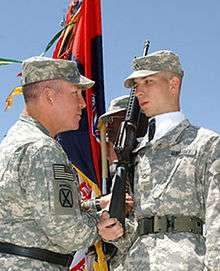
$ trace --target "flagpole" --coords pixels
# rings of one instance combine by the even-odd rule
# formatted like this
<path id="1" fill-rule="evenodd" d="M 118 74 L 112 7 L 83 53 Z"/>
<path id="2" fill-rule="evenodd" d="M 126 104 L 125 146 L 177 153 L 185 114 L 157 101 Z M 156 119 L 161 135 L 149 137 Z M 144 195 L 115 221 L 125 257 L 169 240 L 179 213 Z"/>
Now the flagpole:
<path id="1" fill-rule="evenodd" d="M 107 162 L 107 156 L 106 139 L 106 127 L 105 122 L 101 119 L 100 119 L 98 124 L 98 128 L 100 131 L 100 141 L 101 155 L 101 159 L 102 177 L 102 194 L 106 194 L 107 192 L 107 182 L 108 172 L 107 167 L 108 169 Z"/>

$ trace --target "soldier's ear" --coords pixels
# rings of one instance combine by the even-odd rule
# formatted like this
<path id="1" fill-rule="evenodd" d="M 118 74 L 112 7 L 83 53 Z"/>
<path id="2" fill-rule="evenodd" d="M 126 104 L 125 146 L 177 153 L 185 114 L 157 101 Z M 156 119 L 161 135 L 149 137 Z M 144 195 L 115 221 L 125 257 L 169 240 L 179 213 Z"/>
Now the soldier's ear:
<path id="1" fill-rule="evenodd" d="M 46 101 L 49 105 L 53 105 L 55 100 L 55 90 L 53 90 L 53 89 L 49 87 L 45 87 L 44 92 L 45 90 L 45 97 Z"/>
<path id="2" fill-rule="evenodd" d="M 180 85 L 181 84 L 180 80 L 177 76 L 173 76 L 170 80 L 170 88 L 171 92 L 173 95 L 177 95 L 179 93 Z"/>

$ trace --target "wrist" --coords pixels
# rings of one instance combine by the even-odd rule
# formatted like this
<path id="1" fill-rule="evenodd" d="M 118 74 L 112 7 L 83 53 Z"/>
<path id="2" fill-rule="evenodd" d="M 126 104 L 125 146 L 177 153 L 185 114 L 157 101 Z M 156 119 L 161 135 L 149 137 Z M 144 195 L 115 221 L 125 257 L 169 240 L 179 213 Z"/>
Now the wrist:
<path id="1" fill-rule="evenodd" d="M 95 205 L 96 209 L 98 212 L 102 210 L 101 206 L 101 202 L 100 197 L 97 197 L 95 200 Z"/>

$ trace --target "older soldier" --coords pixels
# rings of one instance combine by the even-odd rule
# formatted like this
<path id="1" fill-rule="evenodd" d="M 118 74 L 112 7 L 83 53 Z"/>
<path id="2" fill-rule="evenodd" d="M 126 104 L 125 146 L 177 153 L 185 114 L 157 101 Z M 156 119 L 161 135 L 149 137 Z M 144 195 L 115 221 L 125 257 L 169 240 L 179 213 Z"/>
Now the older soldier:
<path id="1" fill-rule="evenodd" d="M 134 193 L 135 201 L 134 212 L 136 220 L 136 230 L 127 234 L 114 243 L 124 255 L 123 263 L 119 270 L 168 271 L 183 271 L 220 270 L 220 136 L 216 133 L 207 129 L 192 125 L 180 110 L 180 91 L 183 74 L 182 68 L 177 55 L 171 51 L 161 50 L 143 57 L 135 58 L 133 62 L 133 72 L 125 81 L 125 87 L 129 88 L 134 87 L 141 108 L 150 119 L 148 132 L 134 152 L 136 156 L 136 163 L 134 185 Z"/>
<path id="2" fill-rule="evenodd" d="M 99 238 L 98 233 L 105 239 L 111 239 L 118 238 L 122 233 L 121 225 L 114 219 L 109 219 L 106 213 L 103 220 L 97 224 L 95 213 L 83 213 L 80 208 L 79 192 L 76 173 L 71 169 L 66 155 L 60 146 L 53 138 L 57 133 L 68 130 L 78 129 L 82 109 L 85 105 L 81 91 L 93 86 L 94 82 L 80 75 L 75 62 L 63 60 L 58 60 L 42 57 L 33 57 L 23 62 L 22 77 L 22 86 L 26 107 L 24 112 L 16 123 L 9 131 L 0 146 L 0 228 L 0 262 L 1 270 L 15 271 L 19 270 L 46 271 L 68 270 L 68 267 L 72 260 L 71 252 L 90 245 Z"/>

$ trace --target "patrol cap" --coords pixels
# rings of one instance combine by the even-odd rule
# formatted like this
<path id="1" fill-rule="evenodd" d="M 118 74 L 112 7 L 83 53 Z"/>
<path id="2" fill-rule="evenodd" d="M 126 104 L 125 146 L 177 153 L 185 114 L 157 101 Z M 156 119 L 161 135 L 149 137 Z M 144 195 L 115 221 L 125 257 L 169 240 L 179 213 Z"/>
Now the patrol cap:
<path id="1" fill-rule="evenodd" d="M 178 75 L 182 77 L 184 73 L 182 69 L 178 55 L 171 51 L 167 50 L 160 50 L 145 56 L 134 58 L 132 65 L 133 70 L 134 70 L 132 74 L 126 78 L 124 82 L 124 86 L 127 88 L 132 88 L 134 85 L 134 79 L 148 76 L 159 73 L 159 72 L 164 71 L 171 72 Z"/>
<path id="2" fill-rule="evenodd" d="M 112 142 L 114 143 L 117 137 L 117 134 L 120 127 L 121 122 L 125 119 L 125 117 L 127 106 L 129 99 L 129 95 L 124 95 L 116 98 L 111 101 L 107 112 L 100 116 L 99 119 L 98 128 L 101 123 L 105 125 L 107 136 L 107 140 Z"/>
<path id="3" fill-rule="evenodd" d="M 129 95 L 122 95 L 124 96 L 120 96 L 116 98 L 115 98 L 111 101 L 109 106 L 107 112 L 100 116 L 100 119 L 102 119 L 114 114 L 116 114 L 120 112 L 125 111 L 127 108 L 128 103 L 129 99 Z"/>
<path id="4" fill-rule="evenodd" d="M 93 86 L 95 82 L 81 75 L 77 67 L 77 63 L 74 61 L 65 60 L 61 59 L 54 59 L 46 57 L 39 56 L 35 56 L 23 61 L 22 64 L 22 86 L 42 81 L 51 80 L 57 80 L 59 79 L 68 81 L 76 85 L 85 90 Z"/>

